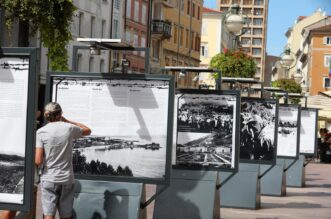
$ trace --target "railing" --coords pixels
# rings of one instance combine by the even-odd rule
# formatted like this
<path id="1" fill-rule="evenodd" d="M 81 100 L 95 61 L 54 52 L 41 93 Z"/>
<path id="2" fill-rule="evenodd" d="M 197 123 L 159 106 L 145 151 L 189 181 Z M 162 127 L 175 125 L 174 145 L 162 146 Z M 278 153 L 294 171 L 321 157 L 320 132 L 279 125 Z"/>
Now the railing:
<path id="1" fill-rule="evenodd" d="M 161 34 L 163 38 L 170 38 L 171 36 L 171 23 L 167 21 L 161 20 L 152 20 L 152 34 Z"/>

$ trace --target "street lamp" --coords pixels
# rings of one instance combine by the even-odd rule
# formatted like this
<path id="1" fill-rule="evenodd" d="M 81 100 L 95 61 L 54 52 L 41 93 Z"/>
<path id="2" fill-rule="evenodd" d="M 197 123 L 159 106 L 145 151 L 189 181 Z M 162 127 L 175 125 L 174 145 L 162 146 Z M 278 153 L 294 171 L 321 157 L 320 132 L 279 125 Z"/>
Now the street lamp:
<path id="1" fill-rule="evenodd" d="M 285 77 L 288 78 L 289 76 L 288 74 L 290 69 L 292 69 L 296 64 L 297 60 L 294 53 L 291 52 L 290 48 L 286 48 L 284 52 L 280 55 L 280 59 L 281 58 L 279 62 L 282 67 L 285 68 Z"/>
<path id="2" fill-rule="evenodd" d="M 245 24 L 246 24 L 245 19 L 240 11 L 240 8 L 238 4 L 233 4 L 231 7 L 229 12 L 225 15 L 224 22 L 226 27 L 233 36 L 235 37 L 234 42 L 234 49 L 237 49 L 239 42 L 239 37 L 244 34 L 245 34 L 246 31 L 243 31 L 243 28 Z"/>

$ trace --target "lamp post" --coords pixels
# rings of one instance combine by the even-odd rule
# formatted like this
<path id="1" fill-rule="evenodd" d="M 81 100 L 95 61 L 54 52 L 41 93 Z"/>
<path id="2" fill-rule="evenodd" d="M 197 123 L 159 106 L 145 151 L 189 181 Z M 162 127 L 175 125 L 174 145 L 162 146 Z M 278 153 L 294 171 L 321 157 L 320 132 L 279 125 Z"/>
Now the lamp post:
<path id="1" fill-rule="evenodd" d="M 226 14 L 224 19 L 224 23 L 226 27 L 229 31 L 235 38 L 234 39 L 234 43 L 233 48 L 236 50 L 239 46 L 239 37 L 244 34 L 245 34 L 246 31 L 243 31 L 243 28 L 246 23 L 244 17 L 240 11 L 240 8 L 238 4 L 233 4 L 231 7 L 230 11 Z"/>
<path id="2" fill-rule="evenodd" d="M 280 55 L 280 59 L 281 58 L 279 62 L 281 66 L 285 69 L 285 77 L 288 78 L 289 78 L 289 70 L 293 68 L 296 64 L 297 60 L 294 53 L 291 52 L 290 48 L 286 48 L 284 52 Z"/>

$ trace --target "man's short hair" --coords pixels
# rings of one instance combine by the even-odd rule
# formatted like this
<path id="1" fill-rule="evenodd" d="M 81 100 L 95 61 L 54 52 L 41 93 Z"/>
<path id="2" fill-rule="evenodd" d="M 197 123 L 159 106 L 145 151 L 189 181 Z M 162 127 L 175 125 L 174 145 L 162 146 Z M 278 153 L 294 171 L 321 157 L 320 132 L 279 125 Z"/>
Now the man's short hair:
<path id="1" fill-rule="evenodd" d="M 48 122 L 52 122 L 60 120 L 62 115 L 62 109 L 60 105 L 58 103 L 54 102 L 49 102 L 44 108 L 44 116 L 45 118 Z"/>

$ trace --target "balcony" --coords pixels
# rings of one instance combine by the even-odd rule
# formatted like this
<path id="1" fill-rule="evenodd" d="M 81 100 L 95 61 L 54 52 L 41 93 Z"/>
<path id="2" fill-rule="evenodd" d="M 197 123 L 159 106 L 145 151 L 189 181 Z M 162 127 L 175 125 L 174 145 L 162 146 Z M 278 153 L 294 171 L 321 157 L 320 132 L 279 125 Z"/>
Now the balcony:
<path id="1" fill-rule="evenodd" d="M 167 21 L 161 20 L 152 20 L 152 34 L 156 36 L 158 36 L 162 39 L 166 39 L 171 37 L 171 23 Z"/>
<path id="2" fill-rule="evenodd" d="M 174 0 L 154 0 L 153 4 L 154 2 L 154 4 L 161 3 L 166 7 L 168 8 L 172 8 L 176 5 L 175 4 Z"/>

